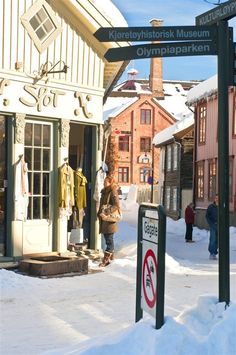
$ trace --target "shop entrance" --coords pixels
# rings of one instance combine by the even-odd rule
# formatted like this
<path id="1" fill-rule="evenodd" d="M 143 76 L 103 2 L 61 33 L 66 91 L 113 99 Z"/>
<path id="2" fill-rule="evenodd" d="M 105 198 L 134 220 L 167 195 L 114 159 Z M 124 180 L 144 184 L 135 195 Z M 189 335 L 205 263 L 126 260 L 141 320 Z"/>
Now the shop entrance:
<path id="1" fill-rule="evenodd" d="M 83 234 L 84 240 L 88 240 L 88 246 L 90 242 L 90 234 L 91 228 L 90 224 L 91 216 L 91 178 L 92 156 L 92 126 L 71 123 L 70 127 L 69 148 L 69 165 L 75 172 L 75 206 L 73 210 L 73 213 L 68 223 L 68 233 L 72 229 L 78 227 L 83 229 Z"/>
<path id="2" fill-rule="evenodd" d="M 6 119 L 4 116 L 0 116 L 0 255 L 3 256 L 5 255 L 6 239 L 6 206 L 7 208 L 6 200 L 7 174 L 6 163 L 7 159 L 6 158 Z"/>

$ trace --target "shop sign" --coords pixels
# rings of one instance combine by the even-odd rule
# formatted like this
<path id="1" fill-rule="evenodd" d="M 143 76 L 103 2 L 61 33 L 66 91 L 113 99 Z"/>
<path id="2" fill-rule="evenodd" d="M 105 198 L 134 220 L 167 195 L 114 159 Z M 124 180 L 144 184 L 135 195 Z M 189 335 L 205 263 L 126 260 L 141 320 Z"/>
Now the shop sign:
<path id="1" fill-rule="evenodd" d="M 7 79 L 0 79 L 0 110 L 4 111 L 17 112 L 28 114 L 42 114 L 49 117 L 55 117 L 69 119 L 80 119 L 84 120 L 87 119 L 93 122 L 102 120 L 102 95 L 92 95 L 82 90 L 63 90 L 57 87 L 51 87 L 44 85 L 23 84 L 19 82 Z M 101 107 L 100 113 L 97 107 Z"/>

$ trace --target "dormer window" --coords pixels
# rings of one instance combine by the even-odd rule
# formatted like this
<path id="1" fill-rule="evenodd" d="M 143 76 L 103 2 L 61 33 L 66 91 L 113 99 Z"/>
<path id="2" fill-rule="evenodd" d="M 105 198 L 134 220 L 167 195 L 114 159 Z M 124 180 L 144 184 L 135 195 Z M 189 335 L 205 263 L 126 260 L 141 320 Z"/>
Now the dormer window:
<path id="1" fill-rule="evenodd" d="M 39 0 L 31 6 L 25 14 L 21 18 L 22 23 L 40 53 L 44 51 L 52 42 L 59 34 L 62 30 L 61 26 L 57 20 L 55 15 L 49 5 L 43 0 Z"/>

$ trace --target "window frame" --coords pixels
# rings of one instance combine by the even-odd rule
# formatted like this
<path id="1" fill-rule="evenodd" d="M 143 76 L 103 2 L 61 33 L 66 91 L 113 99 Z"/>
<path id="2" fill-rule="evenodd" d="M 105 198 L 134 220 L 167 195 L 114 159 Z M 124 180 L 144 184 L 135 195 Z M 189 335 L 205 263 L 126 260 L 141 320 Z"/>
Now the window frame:
<path id="1" fill-rule="evenodd" d="M 139 174 L 139 179 L 140 183 L 148 183 L 148 178 L 151 177 L 152 173 L 151 175 L 151 168 L 146 167 L 142 167 L 141 169 L 140 167 Z"/>
<path id="2" fill-rule="evenodd" d="M 121 151 L 125 152 L 129 152 L 129 135 L 120 135 L 118 138 L 118 150 Z M 123 149 L 120 148 L 124 147 L 123 148 Z"/>
<path id="3" fill-rule="evenodd" d="M 204 200 L 204 174 L 205 162 L 203 159 L 202 161 L 198 161 L 196 164 L 196 199 L 200 200 Z M 199 169 L 201 170 L 201 174 L 199 174 Z"/>
<path id="4" fill-rule="evenodd" d="M 150 152 L 151 150 L 151 137 L 140 137 L 140 152 Z M 143 142 L 142 144 L 142 140 L 145 140 L 144 144 Z"/>
<path id="5" fill-rule="evenodd" d="M 201 145 L 205 144 L 206 142 L 206 128 L 207 110 L 207 105 L 206 103 L 199 105 L 198 116 L 198 123 L 199 121 L 198 130 L 198 144 Z"/>
<path id="6" fill-rule="evenodd" d="M 214 200 L 214 197 L 216 193 L 217 185 L 217 161 L 214 157 L 213 159 L 208 160 L 208 199 L 210 200 Z"/>
<path id="7" fill-rule="evenodd" d="M 129 183 L 129 167 L 118 167 L 118 182 L 121 183 Z"/>
<path id="8" fill-rule="evenodd" d="M 56 16 L 51 8 L 46 2 L 45 0 L 40 0 L 36 2 L 21 16 L 21 20 L 22 24 L 31 38 L 39 52 L 42 53 L 54 40 L 62 31 L 62 28 L 56 17 Z M 47 13 L 48 17 L 53 24 L 55 28 L 46 38 L 45 40 L 40 40 L 32 26 L 31 27 L 30 20 L 43 8 L 46 13 Z"/>
<path id="9" fill-rule="evenodd" d="M 172 149 L 171 145 L 168 145 L 166 149 L 166 169 L 169 173 L 172 169 Z"/>
<path id="10" fill-rule="evenodd" d="M 152 117 L 151 113 L 151 109 L 141 109 L 140 112 L 140 124 L 144 124 L 149 125 L 151 124 Z M 149 115 L 146 114 L 148 113 Z"/>

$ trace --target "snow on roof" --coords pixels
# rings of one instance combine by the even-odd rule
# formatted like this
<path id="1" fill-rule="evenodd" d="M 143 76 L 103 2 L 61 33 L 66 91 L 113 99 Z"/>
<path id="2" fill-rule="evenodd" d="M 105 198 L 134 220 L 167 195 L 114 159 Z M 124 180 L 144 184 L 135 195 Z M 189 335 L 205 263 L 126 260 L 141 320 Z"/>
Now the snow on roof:
<path id="1" fill-rule="evenodd" d="M 187 102 L 188 106 L 192 105 L 198 101 L 205 99 L 213 94 L 214 94 L 217 92 L 218 88 L 217 75 L 214 76 L 202 82 L 191 89 L 189 91 L 187 97 Z"/>
<path id="2" fill-rule="evenodd" d="M 159 134 L 156 134 L 152 142 L 152 144 L 156 145 L 160 145 L 168 142 L 172 140 L 173 140 L 175 134 L 176 134 L 194 125 L 194 118 L 192 113 L 190 114 L 174 124 L 158 133 Z"/>
<path id="3" fill-rule="evenodd" d="M 169 83 L 163 83 L 164 93 L 165 95 L 164 99 L 153 98 L 154 101 L 170 114 L 178 121 L 185 117 L 192 116 L 192 113 L 189 108 L 186 104 L 187 96 L 187 90 L 185 90 L 180 83 Z M 111 117 L 111 118 L 116 116 L 119 114 L 132 104 L 138 100 L 138 93 L 139 94 L 153 95 L 151 91 L 150 92 L 148 81 L 146 83 L 140 82 L 134 80 L 136 90 L 120 90 L 124 84 L 124 82 L 116 86 L 113 91 L 117 92 L 122 91 L 123 96 L 109 97 L 108 98 L 104 107 L 104 112 L 103 117 L 104 121 Z M 128 97 L 124 97 L 125 92 L 130 93 L 136 93 L 137 95 L 133 98 Z"/>
<path id="4" fill-rule="evenodd" d="M 128 25 L 127 21 L 125 19 L 117 7 L 109 0 L 89 0 L 94 3 L 97 8 L 100 9 L 103 14 L 105 14 L 109 22 L 110 19 L 110 21 L 114 27 L 119 26 L 124 27 L 122 26 L 127 27 Z"/>
<path id="5" fill-rule="evenodd" d="M 104 106 L 103 107 L 103 120 L 105 121 L 110 118 L 115 117 L 132 104 L 138 100 L 138 97 L 131 98 L 129 97 L 108 97 L 108 98 Z"/>
<path id="6" fill-rule="evenodd" d="M 190 112 L 189 108 L 186 106 L 187 96 L 187 91 L 183 89 L 182 84 L 163 83 L 164 92 L 165 96 L 164 100 L 153 99 L 168 112 L 177 120 L 179 120 L 186 116 L 188 116 Z"/>

